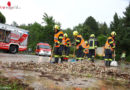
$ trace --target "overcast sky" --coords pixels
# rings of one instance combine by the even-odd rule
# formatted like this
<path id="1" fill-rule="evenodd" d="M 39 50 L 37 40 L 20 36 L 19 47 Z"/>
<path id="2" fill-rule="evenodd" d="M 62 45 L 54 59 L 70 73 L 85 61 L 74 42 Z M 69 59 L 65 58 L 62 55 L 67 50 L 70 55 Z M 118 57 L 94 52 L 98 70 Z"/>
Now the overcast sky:
<path id="1" fill-rule="evenodd" d="M 123 15 L 123 13 L 128 5 L 130 1 L 130 0 L 0 0 L 0 6 L 7 6 L 7 2 L 9 1 L 11 2 L 11 6 L 17 6 L 21 9 L 11 9 L 13 10 L 5 9 L 0 9 L 1 12 L 5 15 L 7 24 L 11 24 L 14 20 L 15 21 L 19 24 L 25 24 L 37 22 L 41 24 L 43 22 L 42 19 L 44 12 L 46 12 L 49 16 L 53 16 L 53 17 L 56 21 L 60 22 L 63 29 L 68 28 L 72 28 L 80 23 L 83 23 L 88 16 L 93 16 L 97 21 L 101 23 L 105 22 L 109 25 L 110 23 L 113 19 L 113 15 L 114 15 L 116 11 L 117 13 L 121 18 Z"/>

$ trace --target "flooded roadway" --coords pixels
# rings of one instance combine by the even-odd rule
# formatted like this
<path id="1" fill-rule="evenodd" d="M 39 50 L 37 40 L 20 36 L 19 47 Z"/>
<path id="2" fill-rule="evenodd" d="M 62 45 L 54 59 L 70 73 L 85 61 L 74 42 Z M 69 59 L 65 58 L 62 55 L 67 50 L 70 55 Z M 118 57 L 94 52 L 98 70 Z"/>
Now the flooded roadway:
<path id="1" fill-rule="evenodd" d="M 41 73 L 32 71 L 21 70 L 17 70 L 6 68 L 2 68 L 0 65 L 0 73 L 1 71 L 3 75 L 10 78 L 17 78 L 21 80 L 25 83 L 29 84 L 31 86 L 36 90 L 129 90 L 129 88 L 127 88 L 124 86 L 119 85 L 111 82 L 107 82 L 107 81 L 94 78 L 72 78 L 68 80 L 60 81 L 52 80 L 46 77 L 40 77 Z M 32 62 L 40 63 L 49 62 L 49 57 L 38 56 L 34 55 L 30 55 L 14 54 L 10 54 L 0 53 L 0 60 L 2 63 L 0 64 L 7 62 Z M 129 66 L 126 67 L 129 69 Z M 57 78 L 57 76 L 54 77 Z M 125 68 L 124 70 L 126 70 Z M 103 62 L 102 63 L 103 65 Z"/>

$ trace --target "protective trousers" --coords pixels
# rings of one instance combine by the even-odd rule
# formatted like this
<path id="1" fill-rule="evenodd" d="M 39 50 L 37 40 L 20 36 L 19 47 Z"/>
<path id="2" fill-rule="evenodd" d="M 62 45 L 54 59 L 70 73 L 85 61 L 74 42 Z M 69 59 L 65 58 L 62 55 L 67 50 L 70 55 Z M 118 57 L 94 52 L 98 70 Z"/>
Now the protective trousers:
<path id="1" fill-rule="evenodd" d="M 63 46 L 62 45 L 59 47 L 55 47 L 54 52 L 55 56 L 54 54 L 55 59 L 54 63 L 58 63 L 59 62 L 59 58 L 61 58 L 61 62 L 63 62 L 62 52 L 63 50 Z"/>
<path id="2" fill-rule="evenodd" d="M 83 60 L 84 58 L 84 51 L 83 53 L 84 48 L 81 46 L 80 45 L 79 49 L 76 50 L 76 60 L 78 61 L 79 60 Z"/>
<path id="3" fill-rule="evenodd" d="M 112 62 L 112 53 L 111 49 L 105 49 L 105 66 L 110 66 L 111 60 Z"/>
<path id="4" fill-rule="evenodd" d="M 89 50 L 88 60 L 92 60 L 90 61 L 94 62 L 95 54 L 95 49 L 89 49 Z"/>
<path id="5" fill-rule="evenodd" d="M 68 61 L 70 51 L 70 47 L 65 46 L 64 50 L 65 48 L 65 59 L 64 57 L 65 61 Z"/>

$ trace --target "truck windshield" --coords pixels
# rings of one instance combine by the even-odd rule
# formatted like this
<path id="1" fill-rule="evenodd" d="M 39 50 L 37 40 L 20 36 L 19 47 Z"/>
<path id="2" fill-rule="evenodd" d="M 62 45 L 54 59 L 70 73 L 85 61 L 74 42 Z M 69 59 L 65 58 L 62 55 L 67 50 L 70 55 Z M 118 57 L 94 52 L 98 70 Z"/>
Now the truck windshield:
<path id="1" fill-rule="evenodd" d="M 44 45 L 39 45 L 39 48 L 48 49 L 50 49 L 50 46 Z"/>

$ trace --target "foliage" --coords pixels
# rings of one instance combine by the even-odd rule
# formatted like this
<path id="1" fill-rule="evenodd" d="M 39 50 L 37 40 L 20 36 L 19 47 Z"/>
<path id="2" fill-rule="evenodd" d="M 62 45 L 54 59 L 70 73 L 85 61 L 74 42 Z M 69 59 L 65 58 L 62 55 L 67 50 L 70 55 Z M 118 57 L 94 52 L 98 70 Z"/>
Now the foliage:
<path id="1" fill-rule="evenodd" d="M 85 34 L 86 32 L 89 33 L 89 35 L 91 34 L 95 34 L 96 37 L 98 34 L 98 29 L 99 31 L 98 25 L 95 19 L 91 16 L 87 18 L 83 24 L 84 29 L 83 27 L 84 31 L 86 31 Z"/>
<path id="2" fill-rule="evenodd" d="M 129 49 L 130 45 L 129 42 L 130 44 L 130 21 L 129 23 L 130 17 L 130 4 L 126 9 L 126 11 L 124 13 L 124 17 L 123 18 L 119 18 L 116 12 L 114 16 L 114 21 L 111 23 L 110 28 L 112 32 L 113 30 L 116 31 L 117 34 L 116 39 L 116 55 L 117 53 L 116 58 L 119 59 L 122 52 L 125 51 L 126 51 L 127 56 L 129 56 L 130 54 L 130 47 Z"/>
<path id="3" fill-rule="evenodd" d="M 103 45 L 104 47 L 107 37 L 108 36 L 106 36 L 102 34 L 97 37 L 98 42 L 98 46 L 102 47 Z"/>
<path id="4" fill-rule="evenodd" d="M 0 12 L 0 23 L 6 23 L 6 19 L 4 15 Z"/>

